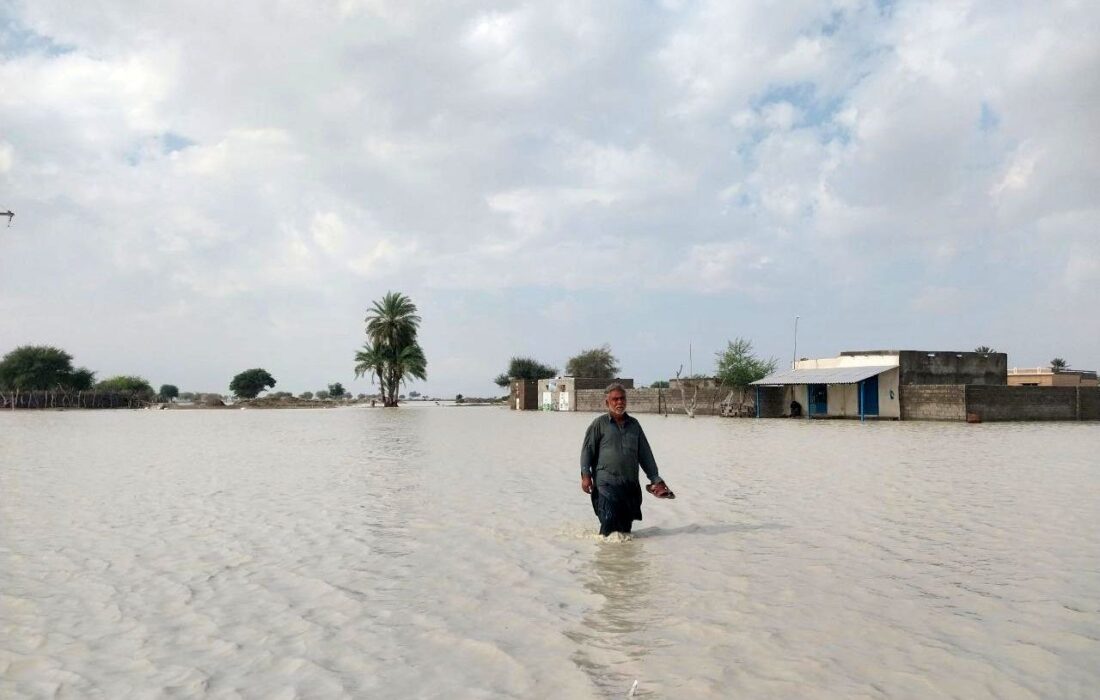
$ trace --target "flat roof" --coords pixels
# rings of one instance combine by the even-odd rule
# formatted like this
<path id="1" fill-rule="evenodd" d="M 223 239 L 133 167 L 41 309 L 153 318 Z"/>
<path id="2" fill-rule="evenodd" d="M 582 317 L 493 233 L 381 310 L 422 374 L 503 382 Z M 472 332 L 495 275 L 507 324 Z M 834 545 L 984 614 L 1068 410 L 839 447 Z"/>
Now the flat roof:
<path id="1" fill-rule="evenodd" d="M 892 369 L 896 369 L 897 365 L 879 365 L 869 366 L 810 369 L 793 369 L 776 372 L 750 384 L 753 385 L 790 385 L 813 384 L 854 384 Z"/>

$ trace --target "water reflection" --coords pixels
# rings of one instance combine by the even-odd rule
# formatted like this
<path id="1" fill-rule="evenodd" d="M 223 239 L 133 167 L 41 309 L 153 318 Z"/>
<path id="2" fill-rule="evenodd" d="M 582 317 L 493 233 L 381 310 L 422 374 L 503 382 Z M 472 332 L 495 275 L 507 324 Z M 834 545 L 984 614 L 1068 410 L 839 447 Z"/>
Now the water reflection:
<path id="1" fill-rule="evenodd" d="M 652 650 L 648 630 L 656 618 L 651 567 L 647 559 L 643 543 L 632 540 L 622 541 L 607 541 L 598 543 L 588 567 L 577 572 L 584 588 L 602 598 L 601 604 L 582 616 L 579 629 L 565 633 L 579 647 L 571 656 L 572 661 L 589 676 L 595 686 L 610 695 L 621 696 L 628 690 L 645 658 Z"/>

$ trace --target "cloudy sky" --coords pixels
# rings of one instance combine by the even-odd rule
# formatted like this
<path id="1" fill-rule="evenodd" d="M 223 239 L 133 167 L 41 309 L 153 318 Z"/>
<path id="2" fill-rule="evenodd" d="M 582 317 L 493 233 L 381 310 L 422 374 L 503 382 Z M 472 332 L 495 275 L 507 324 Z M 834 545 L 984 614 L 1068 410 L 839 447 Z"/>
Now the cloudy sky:
<path id="1" fill-rule="evenodd" d="M 166 2 L 0 0 L 0 209 L 17 212 L 11 228 L 0 227 L 0 354 L 20 344 L 58 344 L 102 377 L 126 372 L 189 390 L 224 391 L 233 373 L 261 365 L 288 391 L 316 390 L 338 379 L 357 394 L 371 385 L 350 380 L 367 307 L 390 289 L 410 294 L 421 310 L 430 381 L 414 388 L 439 395 L 491 394 L 511 355 L 530 355 L 560 368 L 578 350 L 609 342 L 628 376 L 647 382 L 673 375 L 692 347 L 695 371 L 707 371 L 728 338 L 749 337 L 761 354 L 789 362 L 799 315 L 798 355 L 815 357 L 861 348 L 968 350 L 981 343 L 1009 353 L 1009 366 L 1038 366 L 1059 355 L 1081 369 L 1100 369 L 1100 5 L 1094 2 L 717 1 L 488 3 L 357 0 Z"/>

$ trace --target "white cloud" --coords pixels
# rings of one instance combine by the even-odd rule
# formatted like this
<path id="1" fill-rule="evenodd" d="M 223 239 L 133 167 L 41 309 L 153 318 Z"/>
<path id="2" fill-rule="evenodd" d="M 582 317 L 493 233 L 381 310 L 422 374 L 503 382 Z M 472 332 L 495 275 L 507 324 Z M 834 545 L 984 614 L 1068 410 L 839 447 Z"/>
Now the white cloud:
<path id="1" fill-rule="evenodd" d="M 15 225 L 0 236 L 0 299 L 20 299 L 20 311 L 0 320 L 0 338 L 58 337 L 99 348 L 104 318 L 177 318 L 180 335 L 201 343 L 208 326 L 230 317 L 255 339 L 281 328 L 288 352 L 308 353 L 339 313 L 358 319 L 367 301 L 394 287 L 440 304 L 456 297 L 486 316 L 486 337 L 521 331 L 514 307 L 559 326 L 559 336 L 578 346 L 598 342 L 581 309 L 606 294 L 675 295 L 705 316 L 831 303 L 832 315 L 849 299 L 859 315 L 932 314 L 952 294 L 987 299 L 982 319 L 1035 311 L 1057 330 L 1087 315 L 1099 289 L 1096 196 L 1100 188 L 1100 145 L 1094 124 L 1100 103 L 1100 10 L 1086 3 L 1010 7 L 978 0 L 945 6 L 898 1 L 888 13 L 864 2 L 593 4 L 566 2 L 468 6 L 345 0 L 318 4 L 161 7 L 115 1 L 81 5 L 45 0 L 17 7 L 5 32 L 36 33 L 48 48 L 6 54 L 0 61 L 5 106 L 0 112 L 0 208 L 18 212 Z M 1100 366 L 1086 331 L 1067 331 L 1068 353 Z M 63 266 L 56 293 L 30 298 L 23 291 Z M 95 298 L 96 310 L 70 317 L 65 299 Z M 463 318 L 438 317 L 441 335 L 462 333 Z M 848 344 L 838 320 L 830 349 Z M 443 368 L 479 367 L 453 355 Z M 644 322 L 673 323 L 668 309 Z M 454 373 L 449 389 L 470 393 Z M 491 353 L 488 341 L 463 351 Z"/>
<path id="2" fill-rule="evenodd" d="M 9 142 L 0 142 L 0 175 L 4 174 L 11 170 L 14 160 L 14 148 Z"/>

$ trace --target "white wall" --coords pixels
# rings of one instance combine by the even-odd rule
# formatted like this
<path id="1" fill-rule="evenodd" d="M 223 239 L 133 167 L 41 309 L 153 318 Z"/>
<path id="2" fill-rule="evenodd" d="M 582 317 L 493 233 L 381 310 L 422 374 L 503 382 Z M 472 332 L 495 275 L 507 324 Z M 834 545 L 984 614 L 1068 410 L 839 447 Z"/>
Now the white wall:
<path id="1" fill-rule="evenodd" d="M 858 400 L 859 384 L 833 384 L 828 387 L 827 415 L 841 417 L 859 417 Z M 891 369 L 880 374 L 878 387 L 879 409 L 878 418 L 900 418 L 899 382 L 900 369 Z M 787 388 L 787 407 L 785 413 L 789 415 L 789 405 L 791 400 L 797 400 L 803 407 L 803 415 L 808 414 L 807 385 L 792 385 Z"/>
<path id="2" fill-rule="evenodd" d="M 899 355 L 855 355 L 853 356 L 840 356 L 833 358 L 822 358 L 802 360 L 796 363 L 796 369 L 829 369 L 845 367 L 888 366 L 899 367 Z"/>

